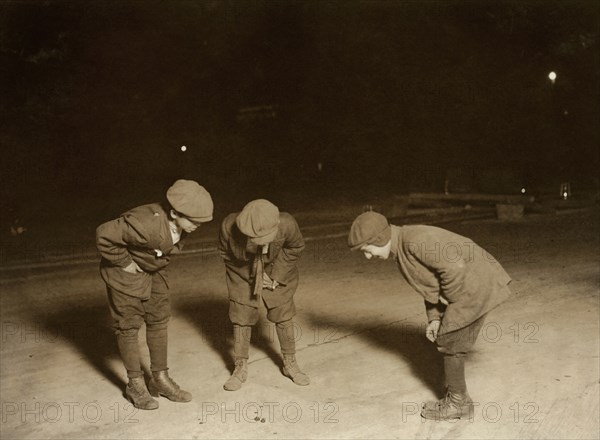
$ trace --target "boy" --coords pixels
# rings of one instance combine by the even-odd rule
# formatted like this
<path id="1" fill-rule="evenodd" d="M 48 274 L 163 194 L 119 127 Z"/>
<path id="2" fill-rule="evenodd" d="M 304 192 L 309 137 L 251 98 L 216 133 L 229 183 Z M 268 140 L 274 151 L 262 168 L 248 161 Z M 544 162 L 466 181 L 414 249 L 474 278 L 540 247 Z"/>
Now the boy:
<path id="1" fill-rule="evenodd" d="M 444 370 L 448 393 L 441 401 L 426 402 L 420 414 L 426 419 L 447 420 L 468 416 L 473 408 L 473 403 L 467 391 L 464 368 L 466 354 L 470 351 L 484 322 L 487 313 L 512 295 L 508 287 L 511 279 L 498 262 L 488 253 L 469 239 L 438 227 L 422 225 L 410 225 L 401 227 L 390 225 L 384 216 L 375 212 L 365 212 L 356 218 L 349 233 L 348 244 L 353 250 L 360 250 L 367 259 L 376 258 L 386 260 L 392 255 L 408 283 L 424 298 L 428 324 L 425 335 L 431 342 L 435 342 L 438 350 L 444 357 Z"/>
<path id="2" fill-rule="evenodd" d="M 241 212 L 228 215 L 222 222 L 219 239 L 219 252 L 226 266 L 226 278 L 229 295 L 229 318 L 233 324 L 235 368 L 232 375 L 224 385 L 224 389 L 230 391 L 239 390 L 247 378 L 247 365 L 252 326 L 257 323 L 259 317 L 258 308 L 262 299 L 267 309 L 267 318 L 276 324 L 276 330 L 282 351 L 284 364 L 283 373 L 298 385 L 306 386 L 310 383 L 309 377 L 300 370 L 295 359 L 295 345 L 293 321 L 296 312 L 293 298 L 299 281 L 299 276 L 296 264 L 305 246 L 303 238 L 295 219 L 288 213 L 280 212 L 275 205 L 263 198 L 248 203 Z"/>
<path id="3" fill-rule="evenodd" d="M 181 252 L 184 237 L 212 219 L 213 211 L 213 202 L 209 193 L 194 180 L 178 180 L 167 190 L 165 202 L 140 206 L 122 214 L 119 218 L 100 225 L 96 232 L 97 247 L 101 255 L 100 272 L 106 285 L 110 311 L 113 318 L 118 346 L 129 380 L 124 393 L 136 408 L 147 410 L 158 408 L 158 401 L 152 398 L 162 395 L 175 402 L 189 402 L 192 397 L 190 393 L 181 389 L 168 375 L 167 358 L 167 326 L 170 316 L 170 293 L 167 269 L 171 255 Z M 147 389 L 141 365 L 137 333 L 144 322 L 146 326 L 146 340 L 150 355 L 152 376 Z"/>

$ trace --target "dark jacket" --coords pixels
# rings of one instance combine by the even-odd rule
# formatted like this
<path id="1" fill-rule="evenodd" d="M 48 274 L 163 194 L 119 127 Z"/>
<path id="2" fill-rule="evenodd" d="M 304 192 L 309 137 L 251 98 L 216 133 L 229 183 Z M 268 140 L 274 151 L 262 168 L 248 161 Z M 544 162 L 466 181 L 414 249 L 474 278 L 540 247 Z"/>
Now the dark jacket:
<path id="1" fill-rule="evenodd" d="M 510 297 L 512 293 L 508 287 L 511 279 L 496 259 L 470 239 L 438 227 L 422 225 L 406 226 L 400 227 L 392 225 L 392 238 L 391 251 L 395 254 L 400 270 L 409 284 L 425 299 L 426 311 L 429 321 L 442 317 L 441 334 L 467 326 L 486 313 Z"/>
<path id="2" fill-rule="evenodd" d="M 281 212 L 277 235 L 269 245 L 268 252 L 263 258 L 265 271 L 271 278 L 282 284 L 273 291 L 262 289 L 262 295 L 268 307 L 276 307 L 292 300 L 298 284 L 299 277 L 297 263 L 305 247 L 304 240 L 296 221 L 289 213 Z M 258 298 L 252 295 L 251 266 L 254 258 L 254 254 L 246 236 L 240 232 L 235 222 L 238 213 L 231 213 L 222 221 L 219 237 L 219 252 L 225 263 L 226 269 L 226 277 L 229 294 L 229 298 L 234 301 L 245 305 L 258 306 Z"/>
<path id="3" fill-rule="evenodd" d="M 174 246 L 169 227 L 169 219 L 167 213 L 160 204 L 155 203 L 137 207 L 124 213 L 118 218 L 105 223 L 99 226 L 96 231 L 96 246 L 102 257 L 100 268 L 102 277 L 108 286 L 122 293 L 142 298 L 149 298 L 152 285 L 152 274 L 160 275 L 168 287 L 166 268 L 170 261 L 170 255 L 180 252 L 183 245 L 182 239 Z M 133 274 L 122 270 L 134 260 L 144 272 Z"/>

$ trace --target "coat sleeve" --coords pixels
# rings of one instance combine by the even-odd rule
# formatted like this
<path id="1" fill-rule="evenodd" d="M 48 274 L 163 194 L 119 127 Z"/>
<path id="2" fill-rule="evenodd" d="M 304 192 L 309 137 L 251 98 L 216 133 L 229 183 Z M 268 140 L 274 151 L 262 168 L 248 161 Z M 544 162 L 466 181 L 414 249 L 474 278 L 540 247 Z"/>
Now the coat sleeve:
<path id="1" fill-rule="evenodd" d="M 218 250 L 219 254 L 225 263 L 231 262 L 235 259 L 230 248 L 229 243 L 230 233 L 231 235 L 230 227 L 231 223 L 228 216 L 223 221 L 219 232 L 218 243 Z"/>
<path id="2" fill-rule="evenodd" d="M 285 232 L 286 238 L 281 250 L 277 256 L 273 264 L 273 268 L 271 274 L 271 278 L 283 285 L 287 284 L 295 271 L 296 265 L 305 247 L 305 243 L 296 220 L 290 215 L 285 223 Z"/>
<path id="3" fill-rule="evenodd" d="M 444 314 L 446 307 L 443 303 L 439 302 L 437 304 L 431 303 L 426 300 L 424 300 L 425 306 L 426 314 L 428 322 L 435 320 L 441 320 Z"/>
<path id="4" fill-rule="evenodd" d="M 143 236 L 121 217 L 120 218 L 107 222 L 99 226 L 96 230 L 96 246 L 102 257 L 115 266 L 126 267 L 133 261 L 128 249 L 128 247 L 143 247 L 148 241 Z"/>

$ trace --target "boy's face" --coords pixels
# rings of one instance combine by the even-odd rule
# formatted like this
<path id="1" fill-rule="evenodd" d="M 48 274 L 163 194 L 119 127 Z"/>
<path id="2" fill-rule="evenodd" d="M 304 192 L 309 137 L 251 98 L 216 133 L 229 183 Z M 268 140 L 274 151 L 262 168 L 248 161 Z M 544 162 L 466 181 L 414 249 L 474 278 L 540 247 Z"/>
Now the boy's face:
<path id="1" fill-rule="evenodd" d="M 382 246 L 376 246 L 372 244 L 363 245 L 360 250 L 368 260 L 369 260 L 375 257 L 376 258 L 384 260 L 387 260 L 389 257 L 391 249 L 391 239 L 386 245 Z"/>
<path id="2" fill-rule="evenodd" d="M 193 232 L 201 226 L 201 223 L 195 222 L 184 216 L 179 214 L 173 210 L 171 213 L 173 220 L 177 227 L 181 229 L 187 233 Z"/>

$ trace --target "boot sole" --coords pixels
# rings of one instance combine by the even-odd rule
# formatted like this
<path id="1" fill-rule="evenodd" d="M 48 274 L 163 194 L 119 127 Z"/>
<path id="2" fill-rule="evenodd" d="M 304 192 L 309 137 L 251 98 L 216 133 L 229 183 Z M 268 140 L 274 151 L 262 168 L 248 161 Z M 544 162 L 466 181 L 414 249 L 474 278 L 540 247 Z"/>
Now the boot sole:
<path id="1" fill-rule="evenodd" d="M 425 419 L 439 421 L 444 421 L 461 419 L 465 419 L 469 418 L 469 414 L 473 414 L 473 408 L 461 409 L 460 413 L 450 416 L 451 417 L 445 416 L 440 412 L 429 410 L 425 410 L 421 411 L 421 417 Z"/>
<path id="2" fill-rule="evenodd" d="M 300 383 L 296 382 L 292 376 L 289 371 L 286 367 L 283 367 L 283 375 L 289 378 L 297 385 L 302 386 L 306 386 L 310 385 L 310 380 L 308 380 L 308 382 L 304 384 L 305 383 Z"/>
<path id="3" fill-rule="evenodd" d="M 230 378 L 223 386 L 224 390 L 229 391 L 237 391 L 242 388 L 242 386 L 246 381 L 246 379 L 242 380 L 236 377 L 236 378 Z M 231 384 L 234 386 L 227 387 L 227 383 L 232 379 L 236 379 L 234 384 Z"/>
<path id="4" fill-rule="evenodd" d="M 160 392 L 155 388 L 149 384 L 148 388 L 149 394 L 153 397 L 157 398 L 162 396 L 174 402 L 183 403 L 187 403 L 193 400 L 191 398 L 188 400 L 175 399 L 171 397 L 170 396 Z"/>
<path id="5" fill-rule="evenodd" d="M 126 399 L 136 408 L 142 410 L 155 410 L 159 408 L 158 401 L 156 407 L 146 408 L 142 407 L 137 405 L 133 398 L 127 395 L 126 394 Z"/>

